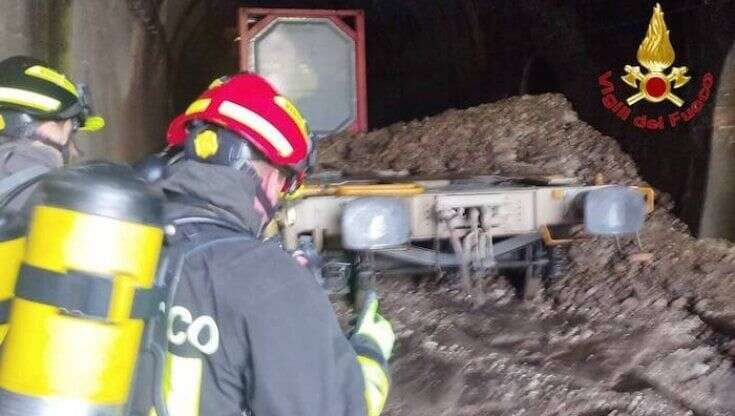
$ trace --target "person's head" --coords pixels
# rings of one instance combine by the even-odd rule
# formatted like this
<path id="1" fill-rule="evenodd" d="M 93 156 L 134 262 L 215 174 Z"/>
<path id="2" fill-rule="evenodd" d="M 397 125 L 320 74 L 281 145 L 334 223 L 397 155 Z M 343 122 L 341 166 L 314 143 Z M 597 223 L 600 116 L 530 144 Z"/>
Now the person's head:
<path id="1" fill-rule="evenodd" d="M 46 147 L 55 151 L 60 161 L 65 161 L 70 151 L 75 151 L 72 134 L 78 130 L 93 131 L 101 129 L 104 125 L 104 119 L 92 115 L 88 92 L 84 86 L 77 86 L 61 73 L 51 68 L 42 61 L 30 57 L 16 56 L 0 61 L 0 135 L 6 139 L 24 139 L 30 141 L 32 145 Z"/>
<path id="2" fill-rule="evenodd" d="M 242 73 L 217 80 L 181 115 L 171 123 L 167 136 L 169 145 L 185 147 L 185 158 L 207 163 L 226 166 L 255 174 L 259 182 L 256 198 L 256 208 L 270 217 L 282 193 L 295 190 L 303 179 L 312 147 L 311 135 L 307 123 L 293 104 L 286 98 L 278 94 L 272 86 L 260 76 L 249 73 Z"/>

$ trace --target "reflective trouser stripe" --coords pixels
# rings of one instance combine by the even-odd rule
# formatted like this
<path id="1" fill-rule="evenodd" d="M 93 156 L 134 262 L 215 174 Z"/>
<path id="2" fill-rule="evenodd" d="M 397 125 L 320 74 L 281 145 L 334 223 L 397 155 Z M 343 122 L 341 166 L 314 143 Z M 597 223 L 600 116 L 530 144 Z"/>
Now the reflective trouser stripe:
<path id="1" fill-rule="evenodd" d="M 376 416 L 380 415 L 387 400 L 389 389 L 389 380 L 382 365 L 370 358 L 358 355 L 357 360 L 361 367 L 364 377 L 365 391 L 364 391 L 368 416 Z"/>

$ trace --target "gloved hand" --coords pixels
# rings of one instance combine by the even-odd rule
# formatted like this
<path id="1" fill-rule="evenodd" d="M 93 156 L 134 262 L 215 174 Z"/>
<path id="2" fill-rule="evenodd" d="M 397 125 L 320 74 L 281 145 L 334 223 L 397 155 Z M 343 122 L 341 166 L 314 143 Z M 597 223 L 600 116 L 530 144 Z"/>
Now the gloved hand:
<path id="1" fill-rule="evenodd" d="M 379 301 L 377 295 L 373 290 L 366 294 L 364 303 L 362 309 L 355 326 L 355 330 L 353 336 L 365 337 L 374 343 L 379 349 L 382 355 L 384 362 L 387 362 L 391 357 L 396 337 L 390 322 L 379 314 Z"/>
<path id="2" fill-rule="evenodd" d="M 394 344 L 396 338 L 390 323 L 378 313 L 379 304 L 377 294 L 373 291 L 368 291 L 365 295 L 363 305 L 350 341 L 357 355 L 357 360 L 361 368 L 364 378 L 366 407 L 368 416 L 379 416 L 382 412 L 387 399 L 390 388 L 390 383 L 388 371 L 388 361 L 391 357 Z"/>

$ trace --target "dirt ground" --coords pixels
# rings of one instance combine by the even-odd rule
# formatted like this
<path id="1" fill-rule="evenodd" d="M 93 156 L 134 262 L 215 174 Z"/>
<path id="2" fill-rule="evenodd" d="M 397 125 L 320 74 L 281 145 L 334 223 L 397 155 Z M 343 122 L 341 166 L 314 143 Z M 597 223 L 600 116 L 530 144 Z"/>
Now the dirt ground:
<path id="1" fill-rule="evenodd" d="M 530 301 L 520 302 L 504 278 L 490 277 L 482 284 L 488 301 L 477 309 L 469 295 L 455 285 L 429 277 L 384 279 L 379 282 L 383 312 L 394 324 L 398 338 L 392 369 L 393 388 L 385 416 L 575 415 L 582 416 L 694 415 L 699 416 L 735 415 L 735 246 L 727 241 L 696 240 L 670 212 L 671 204 L 663 193 L 657 197 L 657 210 L 649 216 L 641 236 L 643 250 L 633 241 L 623 240 L 619 249 L 614 240 L 599 238 L 583 241 L 569 248 L 569 269 L 546 290 Z M 546 94 L 513 98 L 465 110 L 453 110 L 419 121 L 401 123 L 371 133 L 323 140 L 319 148 L 321 168 L 358 171 L 372 169 L 406 169 L 414 173 L 564 174 L 591 182 L 598 172 L 610 183 L 643 184 L 631 159 L 610 139 L 579 120 L 563 95 Z"/>

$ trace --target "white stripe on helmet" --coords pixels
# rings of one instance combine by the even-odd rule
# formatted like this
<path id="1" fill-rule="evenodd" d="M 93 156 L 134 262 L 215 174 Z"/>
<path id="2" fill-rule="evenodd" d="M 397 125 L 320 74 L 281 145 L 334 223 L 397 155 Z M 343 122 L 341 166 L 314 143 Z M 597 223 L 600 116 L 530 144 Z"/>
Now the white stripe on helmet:
<path id="1" fill-rule="evenodd" d="M 242 106 L 229 101 L 223 101 L 220 105 L 218 110 L 220 114 L 229 117 L 250 128 L 262 136 L 276 149 L 280 156 L 287 157 L 291 155 L 294 151 L 293 147 L 282 133 L 270 122 L 258 114 Z"/>

